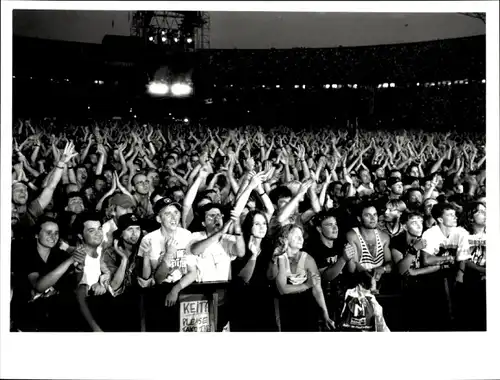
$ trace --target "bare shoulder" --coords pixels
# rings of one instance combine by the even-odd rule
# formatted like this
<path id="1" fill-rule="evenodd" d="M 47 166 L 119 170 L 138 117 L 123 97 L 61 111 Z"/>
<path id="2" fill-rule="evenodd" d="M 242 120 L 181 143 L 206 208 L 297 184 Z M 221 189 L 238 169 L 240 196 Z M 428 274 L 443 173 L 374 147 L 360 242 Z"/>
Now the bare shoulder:
<path id="1" fill-rule="evenodd" d="M 381 240 L 385 245 L 385 243 L 389 244 L 390 240 L 390 236 L 385 232 L 380 230 L 378 230 Z"/>

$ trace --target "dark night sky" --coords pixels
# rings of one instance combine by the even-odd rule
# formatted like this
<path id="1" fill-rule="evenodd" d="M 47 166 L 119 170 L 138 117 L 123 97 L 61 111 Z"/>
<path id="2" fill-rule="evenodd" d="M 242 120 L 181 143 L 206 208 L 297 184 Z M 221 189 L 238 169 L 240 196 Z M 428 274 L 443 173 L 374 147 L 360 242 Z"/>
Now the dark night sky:
<path id="1" fill-rule="evenodd" d="M 211 28 L 210 36 L 212 48 L 260 48 L 323 47 L 369 45 L 420 41 L 485 34 L 485 25 L 479 20 L 454 13 L 422 13 L 418 14 L 402 13 L 395 14 L 381 13 L 300 13 L 275 12 L 210 12 Z M 130 27 L 128 11 L 70 11 L 62 10 L 52 11 L 22 10 L 14 12 L 13 33 L 25 36 L 85 42 L 100 43 L 105 34 L 115 34 L 128 35 Z"/>

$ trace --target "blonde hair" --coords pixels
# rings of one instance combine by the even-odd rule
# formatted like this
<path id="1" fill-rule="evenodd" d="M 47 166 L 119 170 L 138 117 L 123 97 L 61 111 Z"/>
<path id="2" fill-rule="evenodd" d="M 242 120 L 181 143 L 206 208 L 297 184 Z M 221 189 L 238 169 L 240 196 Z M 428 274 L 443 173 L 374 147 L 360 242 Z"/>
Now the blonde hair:
<path id="1" fill-rule="evenodd" d="M 386 204 L 386 208 L 395 208 L 397 211 L 402 212 L 406 211 L 407 207 L 404 201 L 397 199 L 391 199 L 393 200 L 389 200 Z"/>

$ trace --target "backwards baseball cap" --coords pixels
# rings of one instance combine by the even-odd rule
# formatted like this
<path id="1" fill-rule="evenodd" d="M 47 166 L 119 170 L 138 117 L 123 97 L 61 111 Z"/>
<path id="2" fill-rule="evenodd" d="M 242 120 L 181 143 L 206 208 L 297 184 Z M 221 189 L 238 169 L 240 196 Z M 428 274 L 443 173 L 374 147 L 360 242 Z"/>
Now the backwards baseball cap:
<path id="1" fill-rule="evenodd" d="M 130 208 L 134 206 L 134 203 L 132 199 L 128 195 L 124 194 L 116 194 L 111 197 L 111 198 L 109 202 L 109 206 L 114 205 L 119 206 L 123 208 Z"/>
<path id="2" fill-rule="evenodd" d="M 138 226 L 142 228 L 143 223 L 142 222 L 136 215 L 132 213 L 128 213 L 123 215 L 118 218 L 117 225 L 118 229 L 114 232 L 114 236 L 115 238 L 119 237 L 124 230 L 131 226 Z"/>
<path id="3" fill-rule="evenodd" d="M 153 207 L 154 211 L 155 214 L 159 214 L 162 209 L 171 205 L 175 206 L 181 213 L 182 211 L 182 207 L 177 201 L 176 203 L 173 199 L 166 197 L 165 197 L 156 201 Z"/>
<path id="4" fill-rule="evenodd" d="M 387 185 L 390 189 L 394 184 L 401 182 L 399 183 L 402 183 L 402 180 L 396 177 L 391 177 L 387 179 Z"/>

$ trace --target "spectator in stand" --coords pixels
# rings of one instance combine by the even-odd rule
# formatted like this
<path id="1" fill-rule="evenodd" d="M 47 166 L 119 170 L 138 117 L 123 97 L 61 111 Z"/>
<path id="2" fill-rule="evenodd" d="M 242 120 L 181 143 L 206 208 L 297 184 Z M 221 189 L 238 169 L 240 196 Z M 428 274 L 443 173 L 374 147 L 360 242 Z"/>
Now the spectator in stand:
<path id="1" fill-rule="evenodd" d="M 266 214 L 258 210 L 251 210 L 247 214 L 242 225 L 242 232 L 245 243 L 245 255 L 232 261 L 232 279 L 229 296 L 230 302 L 230 329 L 235 332 L 264 331 L 277 331 L 277 327 L 274 312 L 274 295 L 268 278 L 273 251 L 268 234 L 268 223 Z"/>
<path id="2" fill-rule="evenodd" d="M 179 292 L 194 282 L 198 275 L 196 263 L 196 257 L 188 253 L 186 249 L 191 239 L 192 235 L 190 231 L 180 227 L 181 211 L 181 205 L 168 198 L 162 198 L 155 203 L 154 209 L 157 220 L 161 225 L 159 229 L 148 234 L 143 238 L 139 248 L 138 256 L 143 258 L 142 279 L 139 283 L 143 286 L 149 286 L 156 284 L 150 291 L 146 301 L 146 331 L 179 331 L 178 304 Z"/>
<path id="3" fill-rule="evenodd" d="M 425 266 L 430 266 L 439 265 L 448 266 L 448 270 L 440 272 L 440 276 L 436 280 L 434 284 L 436 293 L 441 296 L 437 298 L 435 308 L 435 323 L 434 327 L 439 331 L 448 331 L 454 329 L 456 307 L 458 300 L 453 298 L 452 290 L 456 284 L 463 284 L 463 279 L 466 263 L 470 258 L 468 235 L 467 231 L 461 227 L 457 227 L 457 219 L 455 209 L 450 204 L 444 203 L 440 203 L 432 207 L 432 215 L 437 224 L 424 232 L 421 238 L 426 241 L 426 247 L 423 248 L 422 255 L 422 261 Z"/>
<path id="4" fill-rule="evenodd" d="M 472 202 L 467 205 L 462 217 L 462 224 L 469 234 L 468 239 L 470 250 L 471 259 L 465 262 L 463 294 L 459 310 L 459 326 L 460 330 L 473 331 L 486 331 L 486 206 L 481 202 Z"/>
<path id="5" fill-rule="evenodd" d="M 126 213 L 120 215 L 117 219 L 116 228 L 113 232 L 113 236 L 112 245 L 103 251 L 103 261 L 109 275 L 108 293 L 106 295 L 108 299 L 105 306 L 107 311 L 106 326 L 106 331 L 115 331 L 119 332 L 140 331 L 141 326 L 140 295 L 138 291 L 137 277 L 142 268 L 137 265 L 137 255 L 142 236 L 141 222 L 133 213 Z"/>
<path id="6" fill-rule="evenodd" d="M 378 218 L 376 208 L 370 203 L 363 203 L 359 205 L 357 217 L 360 224 L 359 227 L 355 227 L 347 232 L 347 240 L 354 248 L 356 252 L 353 259 L 348 263 L 348 268 L 351 273 L 357 272 L 362 273 L 367 275 L 370 282 L 370 290 L 374 293 L 378 293 L 378 287 L 384 273 L 390 273 L 392 269 L 392 260 L 389 245 L 390 239 L 388 235 L 378 229 Z"/>
<path id="7" fill-rule="evenodd" d="M 279 243 L 275 251 L 277 269 L 276 284 L 279 294 L 279 311 L 280 331 L 319 331 L 320 327 L 319 321 L 322 319 L 325 329 L 332 329 L 336 327 L 330 318 L 321 286 L 321 276 L 314 259 L 302 250 L 303 242 L 303 234 L 301 226 L 288 224 L 281 228 L 278 239 Z"/>

